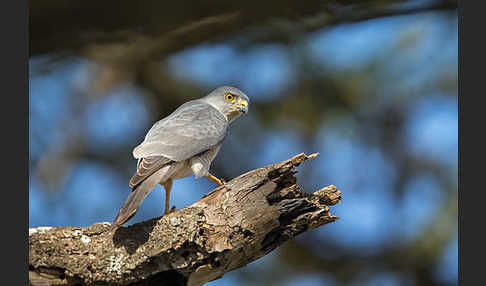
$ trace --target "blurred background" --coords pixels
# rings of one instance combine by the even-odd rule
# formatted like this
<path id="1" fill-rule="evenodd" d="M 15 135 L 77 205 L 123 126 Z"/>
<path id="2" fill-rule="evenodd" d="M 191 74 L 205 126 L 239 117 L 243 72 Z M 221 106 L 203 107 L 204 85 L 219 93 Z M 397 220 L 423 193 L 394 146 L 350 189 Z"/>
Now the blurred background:
<path id="1" fill-rule="evenodd" d="M 186 101 L 201 97 L 220 85 L 235 85 L 250 96 L 250 112 L 232 124 L 227 139 L 211 167 L 213 173 L 228 180 L 246 171 L 287 159 L 300 152 L 319 152 L 320 156 L 298 168 L 297 181 L 308 193 L 333 183 L 342 191 L 343 201 L 330 209 L 340 220 L 303 234 L 266 256 L 207 285 L 304 285 L 457 285 L 458 251 L 457 214 L 458 176 L 458 21 L 456 1 L 377 1 L 330 0 L 326 1 L 250 1 L 240 4 L 223 1 L 177 1 L 169 4 L 164 1 L 53 1 L 30 2 L 29 116 L 29 226 L 87 226 L 97 222 L 112 221 L 129 193 L 128 182 L 137 165 L 131 150 L 141 142 L 152 125 Z M 212 181 L 190 177 L 175 181 L 171 201 L 178 209 L 188 206 L 215 187 Z M 129 224 L 159 216 L 163 213 L 164 191 L 159 185 L 149 196 Z"/>

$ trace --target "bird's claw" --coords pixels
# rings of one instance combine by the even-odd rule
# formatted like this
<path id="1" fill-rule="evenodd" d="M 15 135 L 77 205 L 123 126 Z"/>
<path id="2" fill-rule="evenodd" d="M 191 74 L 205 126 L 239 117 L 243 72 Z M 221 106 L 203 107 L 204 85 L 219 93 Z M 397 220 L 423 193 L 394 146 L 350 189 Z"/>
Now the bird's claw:
<path id="1" fill-rule="evenodd" d="M 222 179 L 218 178 L 211 174 L 207 174 L 209 175 L 206 175 L 206 177 L 215 183 L 219 186 L 221 186 L 225 184 L 226 182 Z"/>
<path id="2" fill-rule="evenodd" d="M 171 209 L 167 210 L 167 209 L 165 210 L 163 216 L 164 214 L 164 216 L 174 212 L 176 211 L 176 206 L 174 205 Z"/>

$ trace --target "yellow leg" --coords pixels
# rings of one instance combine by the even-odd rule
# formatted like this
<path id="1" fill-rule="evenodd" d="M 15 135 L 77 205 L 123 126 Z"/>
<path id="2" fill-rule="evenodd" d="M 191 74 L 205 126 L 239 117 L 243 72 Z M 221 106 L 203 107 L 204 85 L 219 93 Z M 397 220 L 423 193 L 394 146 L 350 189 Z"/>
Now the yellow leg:
<path id="1" fill-rule="evenodd" d="M 207 176 L 206 174 L 206 178 L 207 178 L 214 182 L 220 186 L 224 185 L 224 184 L 223 180 L 219 179 L 211 174 L 209 172 Z"/>
<path id="2" fill-rule="evenodd" d="M 173 181 L 174 180 L 170 179 L 161 184 L 164 186 L 166 195 L 165 200 L 165 204 L 164 215 L 166 215 L 170 213 L 176 209 L 170 211 L 170 194 L 172 186 Z"/>

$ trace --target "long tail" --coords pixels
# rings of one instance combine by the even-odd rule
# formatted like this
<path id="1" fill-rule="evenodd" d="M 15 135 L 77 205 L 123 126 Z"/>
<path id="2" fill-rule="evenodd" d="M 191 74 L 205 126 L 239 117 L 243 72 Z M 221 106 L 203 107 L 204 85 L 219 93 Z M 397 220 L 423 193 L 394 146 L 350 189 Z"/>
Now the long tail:
<path id="1" fill-rule="evenodd" d="M 152 191 L 155 186 L 161 182 L 164 182 L 166 177 L 168 177 L 171 166 L 167 165 L 162 168 L 154 173 L 137 186 L 134 189 L 130 194 L 124 204 L 119 211 L 119 212 L 112 224 L 112 230 L 117 228 L 125 223 L 133 217 L 137 211 L 140 205 L 148 194 Z"/>

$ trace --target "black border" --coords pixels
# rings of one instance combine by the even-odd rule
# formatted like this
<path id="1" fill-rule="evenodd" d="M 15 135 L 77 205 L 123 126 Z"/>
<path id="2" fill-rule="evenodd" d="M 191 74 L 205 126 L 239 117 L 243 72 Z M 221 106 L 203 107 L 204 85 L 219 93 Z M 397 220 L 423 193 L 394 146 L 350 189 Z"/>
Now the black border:
<path id="1" fill-rule="evenodd" d="M 485 194 L 481 186 L 485 184 L 480 181 L 484 176 L 483 157 L 478 152 L 486 146 L 483 136 L 484 132 L 484 105 L 479 103 L 484 94 L 484 56 L 486 45 L 484 39 L 484 24 L 480 21 L 484 16 L 484 11 L 478 4 L 485 3 L 483 1 L 458 1 L 458 26 L 459 31 L 458 48 L 459 83 L 458 98 L 458 140 L 459 152 L 458 179 L 459 183 L 458 198 L 458 208 L 459 212 L 458 223 L 459 246 L 458 261 L 459 268 L 458 273 L 459 285 L 480 285 L 484 278 L 482 274 L 484 270 L 484 261 L 486 236 L 484 232 L 484 215 L 483 211 L 485 201 L 480 198 Z M 477 104 L 473 103 L 476 98 Z"/>
<path id="2" fill-rule="evenodd" d="M 15 285 L 28 285 L 28 162 L 29 158 L 28 147 L 28 97 L 29 93 L 28 52 L 28 1 L 23 0 L 19 1 L 2 1 L 0 19 L 2 19 L 1 30 L 2 67 L 1 96 L 1 120 L 3 127 L 0 132 L 2 145 L 2 164 L 4 168 L 2 175 L 2 197 L 0 201 L 2 205 L 0 213 L 2 219 L 2 237 L 4 272 L 9 271 L 2 280 L 2 284 Z"/>

